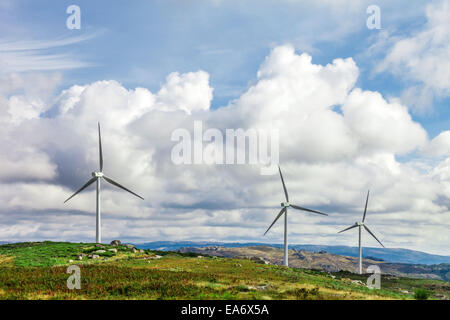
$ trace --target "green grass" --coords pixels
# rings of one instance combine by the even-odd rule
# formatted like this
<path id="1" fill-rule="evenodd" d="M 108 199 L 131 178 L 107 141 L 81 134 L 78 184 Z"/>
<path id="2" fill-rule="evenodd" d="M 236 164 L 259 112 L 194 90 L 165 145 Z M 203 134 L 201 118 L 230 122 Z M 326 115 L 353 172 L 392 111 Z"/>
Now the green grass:
<path id="1" fill-rule="evenodd" d="M 355 284 L 351 280 L 367 281 L 364 276 L 342 272 L 332 275 L 318 271 L 257 264 L 249 260 L 206 257 L 198 258 L 196 254 L 181 254 L 170 252 L 155 252 L 147 250 L 143 253 L 132 253 L 129 248 L 117 247 L 119 253 L 93 260 L 85 258 L 81 261 L 75 261 L 76 255 L 82 252 L 90 253 L 99 249 L 93 244 L 44 242 L 42 243 L 25 243 L 0 246 L 0 299 L 302 299 L 414 299 L 414 290 L 423 289 L 431 293 L 430 298 L 437 293 L 450 296 L 450 287 L 448 283 L 432 280 L 420 280 L 390 277 L 382 277 L 382 290 L 372 290 L 363 285 Z M 66 285 L 67 278 L 66 267 L 71 264 L 78 264 L 81 269 L 81 290 L 69 290 Z M 153 259 L 156 253 L 163 258 Z M 107 250 L 113 246 L 105 246 Z"/>
<path id="2" fill-rule="evenodd" d="M 10 256 L 15 257 L 14 262 L 14 266 L 27 267 L 36 267 L 51 266 L 64 265 L 71 259 L 75 259 L 77 254 L 82 252 L 82 248 L 87 246 L 86 244 L 74 243 L 68 243 L 46 242 L 39 243 L 35 242 L 36 243 L 27 243 L 9 244 L 0 246 L 0 255 Z"/>

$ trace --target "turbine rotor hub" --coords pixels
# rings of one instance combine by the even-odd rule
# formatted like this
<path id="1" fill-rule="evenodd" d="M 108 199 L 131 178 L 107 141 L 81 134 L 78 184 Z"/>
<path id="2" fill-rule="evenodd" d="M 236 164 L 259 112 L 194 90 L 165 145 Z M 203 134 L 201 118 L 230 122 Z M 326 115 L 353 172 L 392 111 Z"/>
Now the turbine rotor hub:
<path id="1" fill-rule="evenodd" d="M 290 205 L 290 203 L 288 202 L 282 202 L 281 205 L 281 207 L 289 207 Z"/>
<path id="2" fill-rule="evenodd" d="M 92 176 L 95 177 L 101 177 L 99 178 L 103 177 L 104 174 L 101 172 L 92 172 Z"/>

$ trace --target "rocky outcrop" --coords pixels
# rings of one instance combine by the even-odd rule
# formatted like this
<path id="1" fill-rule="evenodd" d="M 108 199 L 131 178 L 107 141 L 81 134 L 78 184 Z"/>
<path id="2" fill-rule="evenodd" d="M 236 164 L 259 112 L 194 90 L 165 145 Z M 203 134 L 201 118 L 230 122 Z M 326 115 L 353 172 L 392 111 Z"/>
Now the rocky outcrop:
<path id="1" fill-rule="evenodd" d="M 256 256 L 254 256 L 250 258 L 250 260 L 256 263 L 261 264 L 269 264 L 269 262 L 260 257 Z"/>

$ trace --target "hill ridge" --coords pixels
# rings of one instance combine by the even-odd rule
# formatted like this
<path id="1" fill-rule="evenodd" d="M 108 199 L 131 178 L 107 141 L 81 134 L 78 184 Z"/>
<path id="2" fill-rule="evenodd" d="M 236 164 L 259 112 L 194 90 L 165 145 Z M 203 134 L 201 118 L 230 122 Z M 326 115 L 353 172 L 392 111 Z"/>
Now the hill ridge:
<path id="1" fill-rule="evenodd" d="M 363 247 L 363 257 L 370 258 L 380 259 L 386 262 L 395 263 L 421 264 L 430 265 L 434 265 L 444 263 L 450 263 L 450 256 L 433 254 L 409 249 L 397 248 L 387 248 Z M 177 250 L 183 247 L 199 247 L 214 246 L 231 247 L 266 246 L 281 248 L 281 244 L 253 242 L 227 242 L 205 241 L 153 241 L 155 242 L 137 243 L 133 243 L 138 247 L 144 249 L 150 249 L 168 251 Z M 358 257 L 358 248 L 351 246 L 338 246 L 322 245 L 300 244 L 293 244 L 288 247 L 291 249 L 302 250 L 312 252 L 317 252 L 325 250 L 329 253 L 353 257 Z"/>

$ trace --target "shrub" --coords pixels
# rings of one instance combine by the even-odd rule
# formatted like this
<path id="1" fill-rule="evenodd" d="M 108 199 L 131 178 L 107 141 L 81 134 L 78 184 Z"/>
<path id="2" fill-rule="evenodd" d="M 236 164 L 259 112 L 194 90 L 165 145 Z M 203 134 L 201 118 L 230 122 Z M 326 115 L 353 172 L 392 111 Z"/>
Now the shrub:
<path id="1" fill-rule="evenodd" d="M 427 290 L 423 289 L 417 289 L 416 291 L 415 289 L 414 298 L 417 300 L 427 300 L 429 298 L 430 294 Z"/>
<path id="2" fill-rule="evenodd" d="M 287 291 L 286 293 L 294 295 L 298 300 L 318 299 L 319 297 L 319 289 L 320 288 L 316 287 L 312 289 L 300 288 L 295 288 L 297 289 Z"/>

